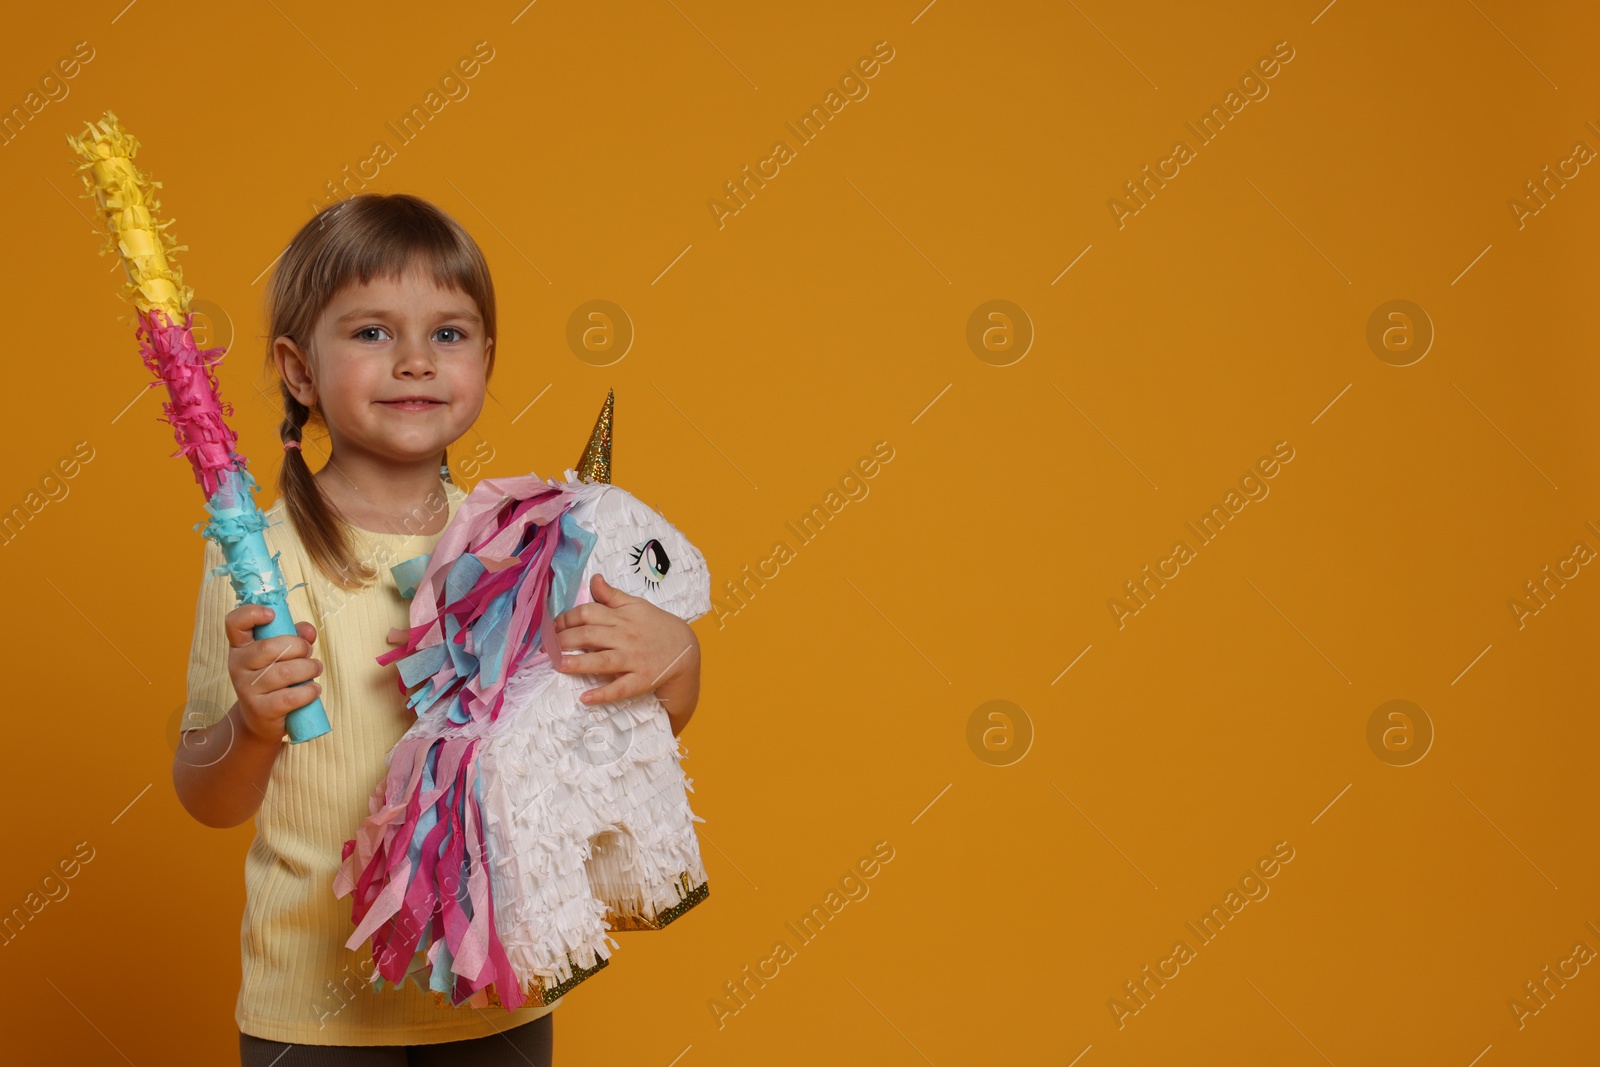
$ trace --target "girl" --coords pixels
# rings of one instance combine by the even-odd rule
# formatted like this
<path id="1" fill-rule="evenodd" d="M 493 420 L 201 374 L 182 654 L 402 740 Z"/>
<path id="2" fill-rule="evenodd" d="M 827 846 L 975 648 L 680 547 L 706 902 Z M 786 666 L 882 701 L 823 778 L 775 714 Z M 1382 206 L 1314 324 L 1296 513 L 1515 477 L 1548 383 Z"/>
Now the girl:
<path id="1" fill-rule="evenodd" d="M 271 608 L 235 605 L 217 546 L 209 541 L 190 657 L 184 739 L 173 767 L 174 788 L 185 809 L 206 826 L 232 827 L 255 815 L 256 833 L 245 861 L 246 907 L 241 929 L 242 979 L 235 1010 L 242 1065 L 550 1064 L 553 1004 L 516 1010 L 441 1007 L 412 980 L 397 989 L 370 990 L 371 958 L 343 947 L 353 930 L 349 904 L 331 889 L 344 845 L 367 814 L 367 797 L 386 772 L 386 755 L 413 720 L 392 667 L 379 667 L 374 659 L 403 638 L 409 610 L 388 567 L 431 551 L 465 494 L 450 482 L 445 450 L 470 428 L 483 406 L 496 338 L 495 298 L 487 265 L 472 237 L 438 208 L 413 196 L 366 194 L 326 208 L 302 227 L 276 265 L 266 298 L 271 360 L 279 375 L 283 406 L 280 499 L 268 513 L 267 545 L 280 556 L 299 635 L 254 640 L 251 630 L 271 619 Z M 655 690 L 678 734 L 698 699 L 700 646 L 688 624 L 645 600 L 616 590 L 596 575 L 588 602 L 556 619 L 559 647 L 589 651 L 564 657 L 558 669 L 614 676 L 584 697 L 592 703 Z M 285 716 L 322 692 L 333 732 L 298 745 L 285 741 Z M 313 419 L 327 430 L 328 459 L 313 475 L 303 454 L 303 429 Z"/>

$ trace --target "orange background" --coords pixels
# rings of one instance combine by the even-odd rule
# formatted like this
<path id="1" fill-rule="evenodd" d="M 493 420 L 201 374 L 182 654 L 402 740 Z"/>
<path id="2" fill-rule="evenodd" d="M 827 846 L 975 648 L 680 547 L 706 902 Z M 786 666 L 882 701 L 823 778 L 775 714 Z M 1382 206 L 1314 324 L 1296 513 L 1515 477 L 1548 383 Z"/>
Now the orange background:
<path id="1" fill-rule="evenodd" d="M 1581 141 L 1600 148 L 1593 13 L 1506 3 L 1117 5 L 639 4 L 215 6 L 113 2 L 38 8 L 3 43 L 7 109 L 85 39 L 95 56 L 4 148 L 12 386 L 0 508 L 21 504 L 80 440 L 95 457 L 0 550 L 10 600 L 12 749 L 0 908 L 15 908 L 84 840 L 95 856 L 0 954 L 8 1046 L 60 1063 L 234 1062 L 243 858 L 253 831 L 204 829 L 177 805 L 168 774 L 201 559 L 201 499 L 159 413 L 63 138 L 110 107 L 136 135 L 182 243 L 185 277 L 237 335 L 221 379 L 269 503 L 277 450 L 260 308 L 265 270 L 335 180 L 482 40 L 495 56 L 367 186 L 432 198 L 474 233 L 494 268 L 502 310 L 494 394 L 476 431 L 484 475 L 555 474 L 575 460 L 608 387 L 617 389 L 616 477 L 701 546 L 719 585 L 757 562 L 881 440 L 895 457 L 733 617 L 703 619 L 704 695 L 685 737 L 713 896 L 665 933 L 623 936 L 619 956 L 556 1011 L 562 1064 L 1019 1063 L 1096 1065 L 1189 1062 L 1548 1064 L 1593 1058 L 1600 977 L 1588 964 L 1520 1027 L 1508 1003 L 1583 943 L 1600 951 L 1593 654 L 1599 579 L 1587 565 L 1520 627 L 1508 603 L 1583 544 L 1600 548 L 1594 439 L 1593 254 L 1600 180 L 1587 165 L 1521 226 L 1507 203 Z M 856 100 L 720 229 L 707 205 L 881 40 L 895 51 Z M 1282 40 L 1295 51 L 1254 101 L 1119 230 L 1107 205 Z M 880 840 L 896 850 L 869 888 L 720 1028 L 709 1006 Z M 637 330 L 626 357 L 600 368 L 568 348 L 568 316 L 592 298 L 614 301 Z M 1423 359 L 1397 367 L 1367 345 L 1368 318 L 1393 298 L 1419 305 L 1437 334 Z M 1295 853 L 1212 945 L 1186 929 L 1280 841 Z M 1282 440 L 1295 454 L 1210 545 L 1187 530 Z M 973 310 L 996 298 L 1016 304 L 1036 335 L 1021 360 L 968 346 Z M 1389 700 L 1412 701 L 1435 732 L 1420 762 L 1368 742 L 1368 720 Z M 1197 555 L 1120 629 L 1107 604 L 1182 537 Z M 1108 1003 L 1182 937 L 1198 955 L 1120 1027 Z M 991 699 L 1016 704 L 1009 726 L 969 744 L 969 721 Z"/>

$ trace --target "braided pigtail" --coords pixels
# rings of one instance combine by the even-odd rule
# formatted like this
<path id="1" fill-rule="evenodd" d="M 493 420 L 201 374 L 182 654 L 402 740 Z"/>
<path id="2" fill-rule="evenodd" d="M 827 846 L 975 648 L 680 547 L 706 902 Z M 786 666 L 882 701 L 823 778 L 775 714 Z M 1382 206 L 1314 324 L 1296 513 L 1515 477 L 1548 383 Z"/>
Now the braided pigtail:
<path id="1" fill-rule="evenodd" d="M 278 432 L 285 446 L 278 484 L 290 518 L 311 559 L 329 579 L 344 589 L 358 589 L 377 575 L 374 567 L 357 558 L 341 519 L 316 482 L 302 452 L 303 431 L 313 412 L 292 395 L 286 382 L 279 382 L 285 415 Z"/>

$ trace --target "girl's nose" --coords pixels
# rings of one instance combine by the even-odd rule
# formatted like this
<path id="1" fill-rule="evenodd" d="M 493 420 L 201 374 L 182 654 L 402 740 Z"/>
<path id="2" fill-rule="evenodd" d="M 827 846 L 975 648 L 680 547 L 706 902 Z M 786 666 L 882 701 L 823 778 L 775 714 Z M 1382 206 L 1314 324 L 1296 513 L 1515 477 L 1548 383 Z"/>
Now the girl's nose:
<path id="1" fill-rule="evenodd" d="M 403 377 L 431 377 L 435 375 L 434 356 L 431 348 L 426 342 L 412 339 L 403 341 L 397 347 L 396 374 Z"/>

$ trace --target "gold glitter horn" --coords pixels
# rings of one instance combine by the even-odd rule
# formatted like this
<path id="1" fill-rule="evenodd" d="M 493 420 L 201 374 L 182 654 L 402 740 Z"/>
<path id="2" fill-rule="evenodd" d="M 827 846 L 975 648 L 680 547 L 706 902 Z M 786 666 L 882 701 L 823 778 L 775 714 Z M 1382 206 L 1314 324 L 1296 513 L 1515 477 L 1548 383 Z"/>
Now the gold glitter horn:
<path id="1" fill-rule="evenodd" d="M 576 471 L 579 481 L 611 484 L 611 460 L 614 408 L 614 388 L 608 394 L 577 466 Z"/>

